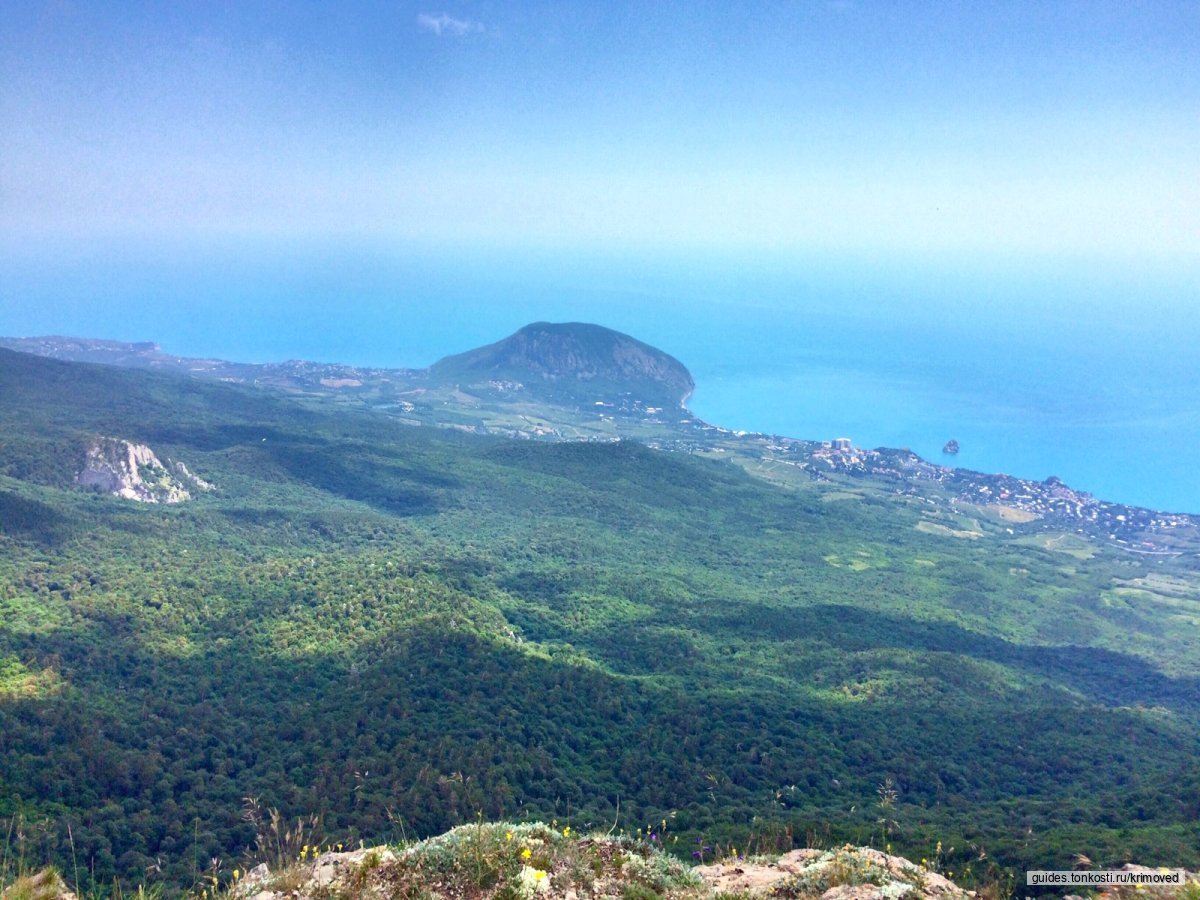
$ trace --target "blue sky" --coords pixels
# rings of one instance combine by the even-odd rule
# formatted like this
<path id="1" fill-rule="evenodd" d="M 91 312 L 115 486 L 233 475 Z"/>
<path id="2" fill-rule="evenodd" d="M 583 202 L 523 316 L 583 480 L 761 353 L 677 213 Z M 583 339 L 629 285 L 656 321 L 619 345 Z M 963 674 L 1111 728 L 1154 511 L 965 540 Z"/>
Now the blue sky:
<path id="1" fill-rule="evenodd" d="M 6 0 L 0 22 L 0 239 L 28 244 L 154 235 L 157 239 L 308 240 L 327 238 L 527 249 L 605 247 L 635 251 L 916 256 L 950 260 L 969 253 L 1003 260 L 1116 259 L 1160 269 L 1193 268 L 1200 253 L 1200 5 L 1193 2 L 688 2 L 220 2 L 136 3 Z"/>

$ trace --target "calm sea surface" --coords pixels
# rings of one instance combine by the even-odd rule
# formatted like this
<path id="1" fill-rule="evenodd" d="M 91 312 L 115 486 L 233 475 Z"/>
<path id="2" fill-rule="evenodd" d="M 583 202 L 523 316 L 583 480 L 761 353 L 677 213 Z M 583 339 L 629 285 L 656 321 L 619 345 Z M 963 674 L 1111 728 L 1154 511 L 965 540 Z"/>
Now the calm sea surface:
<path id="1" fill-rule="evenodd" d="M 768 272 L 737 263 L 564 262 L 556 258 L 387 253 L 310 247 L 255 251 L 231 246 L 183 250 L 21 249 L 0 246 L 0 335 L 55 334 L 158 341 L 167 352 L 250 361 L 302 358 L 391 367 L 424 366 L 443 355 L 500 339 L 531 320 L 592 321 L 618 329 L 672 353 L 691 369 L 698 385 L 690 406 L 704 419 L 726 427 L 818 439 L 847 436 L 860 446 L 910 447 L 928 460 L 1039 479 L 1053 474 L 1100 497 L 1162 509 L 1200 513 L 1200 299 L 1188 284 L 1154 284 L 1139 296 L 1136 282 L 1042 275 L 1007 279 L 934 276 L 898 269 L 825 265 Z M 941 447 L 952 437 L 962 445 L 957 457 L 943 457 Z"/>

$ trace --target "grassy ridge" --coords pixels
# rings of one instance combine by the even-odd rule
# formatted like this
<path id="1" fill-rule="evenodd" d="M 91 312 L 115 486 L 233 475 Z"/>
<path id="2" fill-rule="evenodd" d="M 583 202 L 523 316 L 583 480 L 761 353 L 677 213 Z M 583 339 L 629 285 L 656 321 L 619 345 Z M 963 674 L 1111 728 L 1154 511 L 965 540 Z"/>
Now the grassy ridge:
<path id="1" fill-rule="evenodd" d="M 827 504 L 816 491 L 782 491 L 729 465 L 647 450 L 634 444 L 526 444 L 406 427 L 380 416 L 305 408 L 246 389 L 53 361 L 0 351 L 0 815 L 50 816 L 46 850 L 64 860 L 66 821 L 89 871 L 139 880 L 155 865 L 177 884 L 213 856 L 234 854 L 253 838 L 240 810 L 247 795 L 295 813 L 319 812 L 330 835 L 380 840 L 400 826 L 424 836 L 476 817 L 555 817 L 580 823 L 672 819 L 684 839 L 783 840 L 788 831 L 816 839 L 888 842 L 919 859 L 940 839 L 960 856 L 1060 869 L 1079 851 L 1097 860 L 1196 864 L 1200 784 L 1200 656 L 1189 611 L 1118 592 L 1157 565 L 1098 552 L 1085 558 L 993 539 L 967 542 L 917 529 L 918 514 L 883 497 Z M 219 490 L 180 507 L 148 507 L 74 490 L 71 479 L 90 434 L 142 440 L 216 484 Z"/>

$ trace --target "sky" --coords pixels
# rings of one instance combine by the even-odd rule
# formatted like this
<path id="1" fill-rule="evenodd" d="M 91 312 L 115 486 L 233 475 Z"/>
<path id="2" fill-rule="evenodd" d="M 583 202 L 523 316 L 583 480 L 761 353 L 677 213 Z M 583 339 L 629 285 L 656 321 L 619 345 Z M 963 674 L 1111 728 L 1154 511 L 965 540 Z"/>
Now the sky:
<path id="1" fill-rule="evenodd" d="M 532 252 L 592 249 L 643 254 L 751 254 L 797 258 L 991 259 L 996 266 L 1102 262 L 1182 277 L 1200 271 L 1200 2 L 993 2 L 822 0 L 779 2 L 577 0 L 478 2 L 114 2 L 4 0 L 0 24 L 0 244 L 33 251 L 139 238 L 181 243 L 216 239 L 250 244 L 338 240 Z"/>

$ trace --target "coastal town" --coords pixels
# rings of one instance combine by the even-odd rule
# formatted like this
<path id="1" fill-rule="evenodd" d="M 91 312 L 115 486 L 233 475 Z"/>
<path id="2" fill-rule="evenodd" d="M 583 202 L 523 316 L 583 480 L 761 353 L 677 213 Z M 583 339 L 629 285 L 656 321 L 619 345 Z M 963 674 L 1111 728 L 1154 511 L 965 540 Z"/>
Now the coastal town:
<path id="1" fill-rule="evenodd" d="M 888 485 L 895 491 L 951 508 L 980 507 L 995 509 L 1009 530 L 1031 531 L 1068 528 L 1080 534 L 1104 540 L 1133 553 L 1174 555 L 1180 552 L 1179 543 L 1191 544 L 1200 537 L 1200 516 L 1165 512 L 1101 500 L 1086 492 L 1072 488 L 1054 475 L 1040 481 L 933 464 L 907 449 L 866 449 L 855 447 L 847 437 L 823 442 L 803 441 L 764 435 L 741 435 L 742 439 L 775 461 L 794 466 L 816 482 L 843 479 L 875 479 Z"/>

